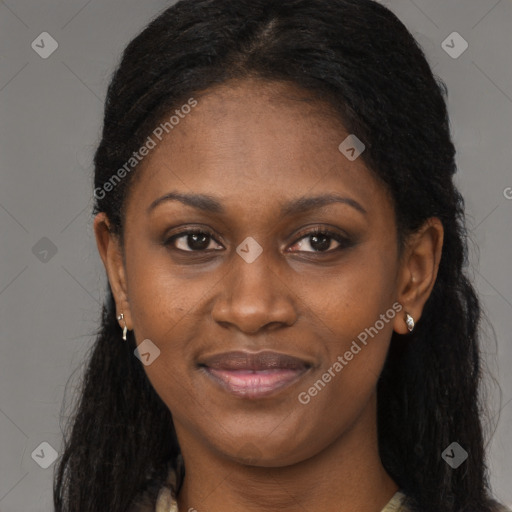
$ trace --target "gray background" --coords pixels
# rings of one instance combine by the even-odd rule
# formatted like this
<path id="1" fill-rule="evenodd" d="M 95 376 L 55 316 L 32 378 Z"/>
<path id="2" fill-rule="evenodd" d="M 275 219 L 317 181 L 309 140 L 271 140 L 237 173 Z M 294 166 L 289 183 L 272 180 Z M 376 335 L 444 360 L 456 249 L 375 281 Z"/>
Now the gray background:
<path id="1" fill-rule="evenodd" d="M 103 268 L 97 252 L 92 229 L 92 154 L 99 139 L 104 96 L 109 78 L 124 46 L 150 19 L 173 2 L 124 0 L 54 1 L 0 0 L 0 173 L 0 229 L 2 240 L 0 247 L 0 512 L 52 511 L 52 479 L 54 464 L 43 470 L 30 455 L 35 451 L 43 461 L 51 457 L 48 448 L 38 446 L 44 441 L 61 451 L 59 415 L 68 379 L 68 404 L 79 381 L 80 366 L 93 340 L 92 332 L 97 328 L 105 283 Z M 512 215 L 512 145 L 512 0 L 387 0 L 382 2 L 393 10 L 424 47 L 434 71 L 447 83 L 453 136 L 458 152 L 458 184 L 466 200 L 471 242 L 471 273 L 480 293 L 486 313 L 496 332 L 498 347 L 491 340 L 482 346 L 490 371 L 498 378 L 502 391 L 501 402 L 498 388 L 489 381 L 489 402 L 495 423 L 500 415 L 495 435 L 489 440 L 491 481 L 497 497 L 512 507 L 512 440 L 512 374 L 509 370 L 512 359 L 512 278 L 509 265 L 512 260 L 511 224 Z M 30 45 L 45 30 L 58 42 L 58 49 L 45 60 Z M 452 58 L 441 44 L 455 30 L 470 44 L 459 58 Z M 445 43 L 459 51 L 461 43 L 451 37 Z"/>

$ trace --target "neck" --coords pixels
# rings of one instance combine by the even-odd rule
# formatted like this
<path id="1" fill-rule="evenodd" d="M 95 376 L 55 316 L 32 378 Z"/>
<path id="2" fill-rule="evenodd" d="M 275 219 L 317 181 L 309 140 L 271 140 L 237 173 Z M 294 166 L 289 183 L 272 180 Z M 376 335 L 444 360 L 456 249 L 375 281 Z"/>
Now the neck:
<path id="1" fill-rule="evenodd" d="M 354 425 L 313 457 L 285 467 L 265 467 L 242 464 L 207 450 L 194 439 L 186 436 L 185 431 L 177 428 L 185 464 L 186 474 L 178 496 L 179 511 L 232 512 L 236 511 L 259 512 L 270 510 L 285 512 L 304 510 L 311 512 L 380 512 L 399 488 L 382 466 L 378 451 L 376 420 L 376 402 L 375 395 Z"/>

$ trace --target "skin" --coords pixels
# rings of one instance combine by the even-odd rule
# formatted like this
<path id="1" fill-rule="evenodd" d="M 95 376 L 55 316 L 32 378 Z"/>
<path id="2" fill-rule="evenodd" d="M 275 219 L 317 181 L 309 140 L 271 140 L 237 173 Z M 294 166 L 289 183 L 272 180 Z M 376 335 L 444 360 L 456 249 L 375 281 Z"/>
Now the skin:
<path id="1" fill-rule="evenodd" d="M 418 321 L 436 278 L 442 249 L 443 227 L 435 217 L 410 237 L 401 258 L 398 253 L 393 203 L 382 183 L 367 169 L 360 157 L 351 163 L 337 148 L 348 134 L 338 119 L 307 93 L 289 85 L 247 80 L 224 84 L 195 97 L 199 103 L 142 161 L 126 203 L 124 254 L 117 237 L 108 231 L 108 218 L 101 212 L 94 220 L 98 248 L 114 294 L 118 314 L 123 312 L 127 327 L 133 330 L 138 344 L 149 338 L 161 351 L 159 358 L 144 368 L 154 388 L 171 410 L 187 473 L 178 498 L 179 509 L 215 512 L 276 510 L 321 512 L 379 512 L 399 488 L 382 467 L 377 446 L 376 384 L 384 363 L 392 333 L 408 334 L 403 311 Z M 238 349 L 254 351 L 269 349 L 303 358 L 313 366 L 298 382 L 270 396 L 253 401 L 233 396 L 217 386 L 196 367 L 200 357 Z M 403 307 L 307 405 L 298 402 L 298 394 L 309 389 L 350 347 L 352 341 L 398 301 Z M 280 205 L 296 198 L 331 193 L 358 201 L 366 214 L 345 203 L 336 203 L 282 217 Z M 177 201 L 164 201 L 148 214 L 151 203 L 170 191 L 212 195 L 226 208 L 224 213 L 207 213 Z M 164 241 L 187 227 L 208 228 L 216 235 L 205 242 L 209 252 L 194 253 L 184 236 L 166 247 Z M 329 237 L 323 247 L 306 235 L 315 226 L 331 228 L 353 241 L 345 247 Z M 235 250 L 250 235 L 264 250 L 254 262 L 248 264 Z"/>

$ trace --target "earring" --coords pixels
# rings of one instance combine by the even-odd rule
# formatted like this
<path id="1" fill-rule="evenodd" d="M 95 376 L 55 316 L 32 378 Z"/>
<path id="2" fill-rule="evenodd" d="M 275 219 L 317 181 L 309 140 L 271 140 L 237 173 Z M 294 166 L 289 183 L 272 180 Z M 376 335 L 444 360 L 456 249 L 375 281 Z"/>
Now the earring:
<path id="1" fill-rule="evenodd" d="M 119 321 L 123 320 L 124 324 L 122 339 L 126 341 L 127 339 L 127 328 L 126 323 L 124 320 L 124 315 L 122 312 L 121 314 L 117 316 L 117 320 Z"/>
<path id="2" fill-rule="evenodd" d="M 408 313 L 406 313 L 405 317 L 405 321 L 407 325 L 409 332 L 412 332 L 414 328 L 415 323 L 413 317 Z"/>

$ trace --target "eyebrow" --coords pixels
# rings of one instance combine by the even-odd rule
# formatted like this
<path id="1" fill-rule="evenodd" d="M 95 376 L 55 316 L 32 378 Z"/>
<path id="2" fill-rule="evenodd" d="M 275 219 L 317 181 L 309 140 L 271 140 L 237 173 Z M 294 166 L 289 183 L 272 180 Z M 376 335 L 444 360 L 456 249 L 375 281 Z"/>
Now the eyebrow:
<path id="1" fill-rule="evenodd" d="M 335 203 L 340 203 L 349 205 L 361 213 L 366 215 L 367 211 L 354 199 L 333 194 L 323 194 L 315 196 L 302 197 L 290 201 L 282 205 L 280 212 L 281 216 L 288 216 L 317 208 L 320 208 Z M 153 201 L 147 210 L 148 214 L 159 205 L 168 201 L 178 201 L 184 204 L 201 210 L 210 213 L 224 214 L 226 211 L 222 204 L 212 196 L 204 194 L 191 194 L 175 192 L 170 192 Z"/>

